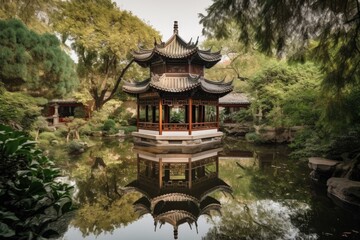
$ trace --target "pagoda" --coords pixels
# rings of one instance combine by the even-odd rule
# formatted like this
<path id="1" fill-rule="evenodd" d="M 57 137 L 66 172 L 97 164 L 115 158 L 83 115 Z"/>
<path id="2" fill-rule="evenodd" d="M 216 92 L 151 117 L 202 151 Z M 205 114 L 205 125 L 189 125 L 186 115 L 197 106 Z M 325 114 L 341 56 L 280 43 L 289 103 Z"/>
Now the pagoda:
<path id="1" fill-rule="evenodd" d="M 211 52 L 211 50 L 201 50 L 198 46 L 198 39 L 195 43 L 191 41 L 185 42 L 179 35 L 177 21 L 174 21 L 174 33 L 167 42 L 154 43 L 153 49 L 140 49 L 132 53 L 135 62 L 145 68 L 150 68 L 150 75 L 148 79 L 137 82 L 125 82 L 122 91 L 137 96 L 137 132 L 133 133 L 135 143 L 157 146 L 196 146 L 213 142 L 219 142 L 223 134 L 219 130 L 219 98 L 231 92 L 233 87 L 231 82 L 207 80 L 204 76 L 204 69 L 212 67 L 221 60 L 221 52 Z"/>

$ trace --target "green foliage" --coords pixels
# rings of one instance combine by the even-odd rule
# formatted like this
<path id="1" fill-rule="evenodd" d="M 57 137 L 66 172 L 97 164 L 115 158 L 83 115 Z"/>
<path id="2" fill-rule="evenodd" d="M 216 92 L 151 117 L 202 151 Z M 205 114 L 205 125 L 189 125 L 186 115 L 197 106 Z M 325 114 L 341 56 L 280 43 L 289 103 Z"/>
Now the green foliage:
<path id="1" fill-rule="evenodd" d="M 321 75 L 317 67 L 312 63 L 289 65 L 282 62 L 269 66 L 252 78 L 249 82 L 249 90 L 253 100 L 251 106 L 252 111 L 257 115 L 257 123 L 261 124 L 265 123 L 272 126 L 277 127 L 300 125 L 315 125 L 319 118 L 321 111 L 319 101 L 320 80 Z"/>
<path id="2" fill-rule="evenodd" d="M 56 181 L 56 178 L 60 176 L 60 172 L 47 157 L 43 156 L 41 151 L 35 148 L 35 142 L 30 141 L 23 132 L 16 132 L 7 127 L 0 125 L 0 157 L 1 161 L 0 166 L 0 217 L 1 227 L 0 236 L 4 239 L 36 239 L 53 237 L 57 235 L 56 231 L 48 228 L 49 224 L 56 221 L 64 214 L 73 209 L 70 193 L 71 187 L 65 184 Z"/>
<path id="3" fill-rule="evenodd" d="M 184 108 L 180 108 L 176 110 L 172 110 L 170 113 L 170 122 L 173 123 L 179 123 L 184 122 L 185 118 L 185 112 Z"/>
<path id="4" fill-rule="evenodd" d="M 70 142 L 67 147 L 68 149 L 68 153 L 72 154 L 76 154 L 83 153 L 87 148 L 87 144 L 84 142 L 76 140 L 74 140 Z"/>
<path id="5" fill-rule="evenodd" d="M 289 156 L 295 159 L 307 159 L 308 157 L 317 156 L 325 157 L 327 152 L 329 151 L 329 142 L 328 140 L 329 136 L 326 136 L 323 132 L 322 134 L 314 128 L 305 128 L 304 130 L 300 131 L 296 134 L 293 142 L 289 145 L 293 150 Z"/>
<path id="6" fill-rule="evenodd" d="M 138 43 L 144 47 L 150 47 L 153 43 L 153 38 L 158 37 L 158 33 L 152 28 L 135 16 L 128 12 L 120 10 L 111 0 L 92 0 L 88 1 L 78 0 L 64 1 L 59 3 L 59 8 L 53 16 L 54 26 L 56 30 L 62 34 L 64 42 L 69 38 L 73 40 L 72 48 L 74 49 L 79 59 L 78 66 L 78 74 L 83 80 L 83 86 L 88 89 L 95 102 L 95 109 L 100 110 L 104 104 L 115 96 L 121 81 L 125 74 L 133 79 L 135 73 L 137 77 L 145 75 L 139 67 L 129 68 L 132 62 L 129 52 L 137 48 Z M 108 91 L 109 94 L 105 96 Z"/>
<path id="7" fill-rule="evenodd" d="M 2 0 L 0 6 L 0 19 L 11 19 L 15 17 L 20 19 L 29 27 L 37 32 L 49 32 L 48 19 L 48 15 L 54 8 L 55 3 L 59 0 L 38 0 L 34 1 L 18 0 Z"/>
<path id="8" fill-rule="evenodd" d="M 102 129 L 102 130 L 106 131 L 110 131 L 114 129 L 116 124 L 114 120 L 112 119 L 107 119 L 104 123 Z"/>
<path id="9" fill-rule="evenodd" d="M 238 111 L 236 111 L 226 116 L 225 117 L 229 119 L 236 120 L 234 121 L 238 123 L 247 122 L 251 121 L 252 123 L 253 119 L 252 109 L 243 109 L 243 108 Z"/>
<path id="10" fill-rule="evenodd" d="M 13 19 L 8 21 L 0 20 L 0 80 L 4 83 L 6 88 L 14 90 L 24 90 L 28 91 L 32 94 L 48 97 L 60 97 L 70 92 L 78 85 L 78 81 L 73 62 L 69 56 L 61 49 L 59 40 L 55 36 L 48 33 L 40 35 L 30 30 L 22 23 L 18 20 Z"/>
<path id="11" fill-rule="evenodd" d="M 227 1 L 215 0 L 207 10 L 207 15 L 200 15 L 201 21 L 205 28 L 205 33 L 209 36 L 227 40 L 233 38 L 233 29 L 235 23 L 238 39 L 248 49 L 254 49 L 270 55 L 277 54 L 278 58 L 286 56 L 290 61 L 306 62 L 310 60 L 318 63 L 323 73 L 321 89 L 318 89 L 322 99 L 322 106 L 326 110 L 323 114 L 323 119 L 329 130 L 334 131 L 350 127 L 357 122 L 358 106 L 355 102 L 359 93 L 358 87 L 360 80 L 360 64 L 359 35 L 360 23 L 359 19 L 360 9 L 358 0 L 336 1 L 323 1 L 319 0 L 303 1 L 281 1 L 271 0 L 239 1 L 231 0 Z M 305 99 L 301 99 L 294 105 L 306 112 L 307 107 L 301 104 L 307 100 L 306 96 Z M 284 113 L 278 108 L 274 115 L 280 116 Z M 315 116 L 306 116 L 311 121 Z M 276 124 L 281 124 L 281 119 L 277 119 Z M 301 115 L 293 117 L 300 119 Z M 296 115 L 299 111 L 293 111 Z M 323 17 L 326 12 L 327 18 Z"/>
<path id="12" fill-rule="evenodd" d="M 0 124 L 5 124 L 10 125 L 17 128 L 28 130 L 37 122 L 41 113 L 42 106 L 48 101 L 42 98 L 34 98 L 25 93 L 15 92 L 9 92 L 4 90 L 4 91 L 0 96 Z"/>
<path id="13" fill-rule="evenodd" d="M 113 119 L 115 122 L 119 122 L 122 126 L 135 125 L 136 125 L 136 116 L 133 116 L 133 113 L 129 112 L 123 105 L 125 104 L 122 104 L 122 105 L 116 108 L 113 112 L 109 114 L 109 119 Z"/>
<path id="14" fill-rule="evenodd" d="M 253 143 L 261 143 L 261 137 L 257 134 L 254 132 L 249 132 L 251 133 L 247 133 L 245 136 L 246 141 Z"/>

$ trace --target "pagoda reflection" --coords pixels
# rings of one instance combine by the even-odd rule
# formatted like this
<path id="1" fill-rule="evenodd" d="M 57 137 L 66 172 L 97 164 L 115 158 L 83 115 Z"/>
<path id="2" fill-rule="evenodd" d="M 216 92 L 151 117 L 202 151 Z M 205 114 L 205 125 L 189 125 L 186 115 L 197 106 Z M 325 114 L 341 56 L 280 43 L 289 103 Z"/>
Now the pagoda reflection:
<path id="1" fill-rule="evenodd" d="M 134 148 L 137 155 L 137 179 L 132 182 L 125 187 L 125 193 L 136 192 L 141 193 L 142 197 L 137 200 L 134 204 L 135 211 L 139 214 L 140 217 L 146 214 L 151 214 L 154 220 L 155 230 L 163 225 L 167 223 L 173 226 L 174 232 L 174 239 L 178 239 L 178 229 L 180 225 L 187 223 L 191 229 L 194 225 L 197 231 L 198 227 L 197 223 L 198 219 L 201 215 L 205 215 L 212 216 L 213 212 L 220 214 L 221 204 L 214 196 L 214 192 L 232 193 L 231 187 L 219 178 L 219 159 L 218 154 L 222 148 L 208 149 L 199 152 L 185 153 L 181 152 L 177 153 L 160 153 L 156 150 L 147 148 Z"/>

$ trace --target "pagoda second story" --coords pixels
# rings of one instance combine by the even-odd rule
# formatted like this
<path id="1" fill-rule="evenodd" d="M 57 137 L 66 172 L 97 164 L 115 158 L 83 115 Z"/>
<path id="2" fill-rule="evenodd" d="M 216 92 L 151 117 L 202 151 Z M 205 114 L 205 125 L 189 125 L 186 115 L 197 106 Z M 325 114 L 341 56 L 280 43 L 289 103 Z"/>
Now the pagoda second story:
<path id="1" fill-rule="evenodd" d="M 123 91 L 136 96 L 137 100 L 137 123 L 138 131 L 133 134 L 137 143 L 160 146 L 173 145 L 196 145 L 211 141 L 219 141 L 222 135 L 218 130 L 219 126 L 219 110 L 218 99 L 232 91 L 232 82 L 216 81 L 207 80 L 204 76 L 204 69 L 212 67 L 221 60 L 221 52 L 211 52 L 211 50 L 201 50 L 198 46 L 198 40 L 194 44 L 192 41 L 186 42 L 179 36 L 178 25 L 175 20 L 173 34 L 167 42 L 155 43 L 153 49 L 141 49 L 132 53 L 136 63 L 145 68 L 150 68 L 150 77 L 142 81 L 124 83 Z"/>

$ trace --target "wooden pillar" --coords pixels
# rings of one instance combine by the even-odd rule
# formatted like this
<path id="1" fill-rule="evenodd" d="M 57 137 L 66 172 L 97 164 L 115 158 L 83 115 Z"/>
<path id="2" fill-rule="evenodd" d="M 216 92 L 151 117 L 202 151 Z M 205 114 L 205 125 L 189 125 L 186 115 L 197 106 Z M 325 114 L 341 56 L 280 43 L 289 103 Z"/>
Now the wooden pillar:
<path id="1" fill-rule="evenodd" d="M 219 104 L 217 104 L 216 107 L 216 119 L 217 129 L 219 129 Z"/>
<path id="2" fill-rule="evenodd" d="M 191 135 L 192 133 L 192 99 L 190 96 L 189 100 L 188 111 L 188 125 L 189 123 L 188 134 Z"/>
<path id="3" fill-rule="evenodd" d="M 191 190 L 192 186 L 192 169 L 191 158 L 188 158 L 188 179 L 189 183 L 188 186 Z"/>
<path id="4" fill-rule="evenodd" d="M 149 109 L 149 105 L 146 105 L 145 112 L 145 122 L 149 122 L 149 114 L 148 113 Z"/>
<path id="5" fill-rule="evenodd" d="M 159 135 L 162 135 L 162 120 L 163 116 L 162 105 L 162 100 L 160 96 L 159 101 Z"/>
<path id="6" fill-rule="evenodd" d="M 159 187 L 162 188 L 163 183 L 162 179 L 163 175 L 163 169 L 162 158 L 160 158 L 159 161 Z"/>
<path id="7" fill-rule="evenodd" d="M 137 97 L 137 132 L 139 130 L 139 126 L 140 116 L 140 108 L 139 97 Z"/>

